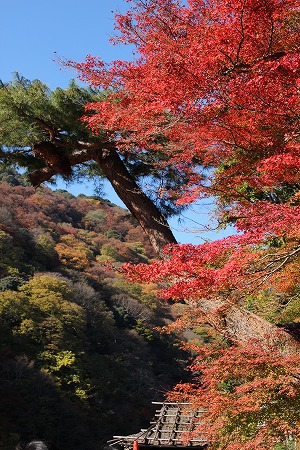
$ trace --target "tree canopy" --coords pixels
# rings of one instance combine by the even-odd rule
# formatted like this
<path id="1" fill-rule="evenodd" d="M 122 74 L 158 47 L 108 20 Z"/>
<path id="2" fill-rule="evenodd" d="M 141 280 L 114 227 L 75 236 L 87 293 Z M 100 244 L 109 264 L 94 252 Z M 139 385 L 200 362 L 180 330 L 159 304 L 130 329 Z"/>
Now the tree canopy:
<path id="1" fill-rule="evenodd" d="M 156 297 L 157 285 L 127 284 L 115 269 L 108 270 L 105 264 L 108 260 L 117 267 L 126 261 L 145 262 L 156 255 L 138 224 L 128 211 L 100 197 L 81 195 L 77 197 L 65 191 L 41 187 L 37 189 L 24 185 L 24 176 L 12 170 L 6 171 L 0 166 L 0 380 L 0 449 L 13 450 L 18 442 L 39 438 L 55 443 L 58 448 L 92 450 L 103 448 L 112 436 L 141 426 L 151 418 L 150 401 L 161 399 L 161 392 L 171 388 L 174 383 L 186 376 L 183 370 L 186 353 L 179 350 L 176 336 L 161 336 L 156 329 L 169 314 L 166 305 Z"/>
<path id="2" fill-rule="evenodd" d="M 121 169 L 113 170 L 116 155 L 150 161 L 165 174 L 170 168 L 183 179 L 162 187 L 161 194 L 181 205 L 206 197 L 215 196 L 219 222 L 234 224 L 237 232 L 234 236 L 200 246 L 176 245 L 165 221 L 147 201 L 134 201 L 130 208 L 148 234 L 151 226 L 152 243 L 163 260 L 137 266 L 128 263 L 123 269 L 131 280 L 156 281 L 162 284 L 164 297 L 186 302 L 178 326 L 196 328 L 207 322 L 229 340 L 227 344 L 212 350 L 193 348 L 196 354 L 193 370 L 200 375 L 193 384 L 179 386 L 174 394 L 197 405 L 200 400 L 207 403 L 212 446 L 221 449 L 264 449 L 286 447 L 300 436 L 297 400 L 299 396 L 299 344 L 293 333 L 299 321 L 299 135 L 300 14 L 297 0 L 189 0 L 186 4 L 178 0 L 129 0 L 129 13 L 116 15 L 117 42 L 132 44 L 137 49 L 134 61 L 115 61 L 108 64 L 90 55 L 83 63 L 68 61 L 64 63 L 78 70 L 79 78 L 105 97 L 91 99 L 85 107 L 84 123 L 99 141 L 93 157 L 103 171 L 114 175 L 110 179 L 122 186 L 122 178 L 115 180 Z M 38 172 L 38 179 L 43 180 L 57 172 L 52 145 L 60 146 L 48 130 L 51 146 L 50 157 L 42 150 L 40 158 L 48 164 Z M 91 158 L 91 149 L 78 141 L 68 158 L 70 166 Z M 155 223 L 163 224 L 157 234 Z M 130 180 L 128 191 L 136 188 Z M 146 221 L 144 215 L 154 218 L 152 222 Z M 296 322 L 292 328 L 286 321 Z M 40 151 L 39 143 L 33 150 Z"/>
<path id="3" fill-rule="evenodd" d="M 181 181 L 187 180 L 185 174 L 167 162 L 162 168 L 156 162 L 166 158 L 161 152 L 138 152 L 134 145 L 129 152 L 119 150 L 104 128 L 94 135 L 81 120 L 85 110 L 85 105 L 93 101 L 103 101 L 108 94 L 96 89 L 79 87 L 73 80 L 67 89 L 56 88 L 53 92 L 39 80 L 30 81 L 16 73 L 13 81 L 0 85 L 0 117 L 1 123 L 0 136 L 1 150 L 0 155 L 2 160 L 25 168 L 28 172 L 29 181 L 36 186 L 58 175 L 67 180 L 79 180 L 86 177 L 93 180 L 96 188 L 100 186 L 102 178 L 107 178 L 120 198 L 140 223 L 158 254 L 163 246 L 176 241 L 164 218 L 179 213 L 184 207 L 176 204 L 172 195 L 167 193 L 166 187 L 172 190 Z"/>
<path id="4" fill-rule="evenodd" d="M 184 4 L 180 0 L 132 1 L 128 13 L 116 16 L 117 41 L 134 45 L 137 51 L 137 58 L 132 62 L 118 61 L 108 64 L 90 55 L 84 63 L 66 62 L 78 71 L 80 78 L 96 88 L 113 90 L 102 103 L 94 102 L 87 106 L 86 123 L 95 134 L 104 126 L 122 148 L 130 149 L 133 143 L 148 151 L 158 149 L 166 155 L 166 160 L 188 175 L 188 183 L 177 185 L 176 194 L 179 205 L 213 195 L 216 199 L 219 222 L 235 224 L 237 234 L 228 238 L 199 246 L 185 245 L 168 247 L 164 261 L 136 267 L 129 265 L 123 269 L 132 280 L 158 281 L 164 285 L 163 296 L 187 302 L 186 312 L 178 325 L 196 327 L 207 321 L 231 341 L 230 347 L 209 355 L 198 348 L 194 370 L 202 374 L 193 385 L 179 387 L 178 391 L 187 400 L 197 403 L 207 401 L 209 422 L 215 424 L 211 438 L 216 448 L 236 449 L 269 448 L 299 435 L 299 418 L 293 415 L 297 408 L 299 362 L 297 358 L 299 344 L 285 331 L 280 331 L 274 324 L 286 321 L 299 321 L 299 165 L 299 129 L 300 19 L 298 2 L 291 0 L 241 0 L 211 1 L 191 0 Z M 269 401 L 274 406 L 275 416 L 267 407 Z M 258 387 L 263 385 L 264 397 Z"/>

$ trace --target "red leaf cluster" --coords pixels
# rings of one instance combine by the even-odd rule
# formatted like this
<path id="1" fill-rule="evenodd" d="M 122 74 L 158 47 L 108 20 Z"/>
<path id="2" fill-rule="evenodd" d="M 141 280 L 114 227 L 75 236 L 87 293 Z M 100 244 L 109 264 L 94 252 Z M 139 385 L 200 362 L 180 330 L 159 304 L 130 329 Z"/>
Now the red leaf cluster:
<path id="1" fill-rule="evenodd" d="M 118 61 L 108 64 L 89 56 L 84 63 L 67 63 L 77 69 L 81 79 L 100 89 L 108 90 L 105 100 L 87 106 L 86 124 L 96 133 L 105 129 L 121 150 L 145 153 L 158 152 L 163 156 L 157 165 L 171 164 L 189 175 L 189 183 L 178 187 L 176 194 L 179 203 L 187 203 L 204 196 L 217 198 L 219 222 L 234 223 L 238 232 L 235 236 L 198 246 L 189 245 L 173 246 L 165 250 L 165 259 L 149 265 L 125 265 L 123 270 L 131 280 L 154 281 L 161 283 L 164 297 L 185 301 L 191 308 L 190 323 L 207 319 L 218 328 L 226 315 L 224 311 L 234 305 L 242 306 L 246 296 L 261 291 L 298 293 L 297 261 L 300 252 L 299 159 L 300 14 L 297 0 L 189 0 L 187 6 L 178 0 L 133 0 L 128 14 L 116 16 L 116 27 L 120 34 L 117 41 L 134 45 L 137 51 L 133 62 Z M 272 449 L 276 441 L 299 435 L 299 369 L 298 356 L 283 356 L 260 342 L 214 351 L 202 359 L 198 356 L 192 369 L 201 372 L 200 385 L 180 386 L 180 399 L 185 396 L 195 404 L 206 402 L 209 407 L 210 438 L 217 449 Z M 215 303 L 215 312 L 211 306 L 208 314 L 208 301 Z"/>

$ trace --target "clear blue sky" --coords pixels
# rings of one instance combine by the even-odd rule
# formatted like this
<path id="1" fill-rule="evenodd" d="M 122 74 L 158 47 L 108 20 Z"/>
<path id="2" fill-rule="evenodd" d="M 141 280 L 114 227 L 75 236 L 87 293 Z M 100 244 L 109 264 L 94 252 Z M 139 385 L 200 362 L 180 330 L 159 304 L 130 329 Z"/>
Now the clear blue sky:
<path id="1" fill-rule="evenodd" d="M 62 69 L 54 61 L 56 51 L 58 56 L 82 62 L 87 54 L 97 55 L 106 60 L 111 60 L 121 58 L 130 58 L 131 54 L 129 48 L 125 46 L 112 46 L 109 42 L 109 38 L 114 35 L 114 11 L 125 12 L 128 6 L 125 0 L 14 0 L 6 0 L 1 3 L 0 52 L 0 78 L 4 81 L 9 81 L 12 72 L 17 71 L 29 79 L 40 79 L 52 88 L 57 86 L 64 87 L 68 84 L 68 80 L 77 75 L 69 71 Z"/>
<path id="2" fill-rule="evenodd" d="M 118 59 L 130 59 L 132 55 L 129 47 L 123 46 L 113 46 L 109 41 L 110 37 L 114 36 L 114 11 L 124 12 L 129 8 L 125 0 L 13 0 L 4 0 L 1 5 L 0 50 L 0 80 L 9 81 L 13 72 L 17 72 L 29 79 L 39 79 L 45 83 L 52 89 L 56 87 L 66 87 L 70 78 L 76 78 L 76 74 L 59 66 L 55 59 L 55 51 L 58 56 L 80 62 L 84 60 L 86 55 L 90 54 L 98 56 L 107 61 Z M 176 219 L 171 220 L 171 225 L 178 240 L 184 243 L 202 243 L 204 238 L 212 239 L 221 237 L 224 233 L 216 235 L 212 232 L 200 233 L 200 229 L 207 224 L 212 205 L 204 204 L 196 205 L 184 214 L 186 218 L 183 223 L 178 224 Z M 81 192 L 87 194 L 92 194 L 92 186 L 72 185 L 67 188 L 76 195 Z M 107 197 L 114 203 L 122 205 L 118 198 L 108 186 Z"/>

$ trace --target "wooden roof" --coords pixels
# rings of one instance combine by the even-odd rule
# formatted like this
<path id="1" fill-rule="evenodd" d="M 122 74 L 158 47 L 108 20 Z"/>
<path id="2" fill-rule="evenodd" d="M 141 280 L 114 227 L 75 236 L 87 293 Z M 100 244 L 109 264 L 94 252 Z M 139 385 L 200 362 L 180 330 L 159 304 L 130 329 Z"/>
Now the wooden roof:
<path id="1" fill-rule="evenodd" d="M 114 439 L 108 442 L 111 447 L 117 449 L 121 447 L 128 449 L 132 449 L 134 441 L 138 442 L 139 447 L 192 447 L 202 449 L 206 448 L 207 442 L 205 436 L 197 436 L 189 435 L 201 421 L 204 410 L 191 411 L 188 403 L 178 403 L 162 402 L 164 403 L 153 402 L 153 404 L 160 405 L 160 409 L 156 410 L 155 416 L 149 428 L 143 429 L 138 433 L 127 436 L 114 436 Z"/>

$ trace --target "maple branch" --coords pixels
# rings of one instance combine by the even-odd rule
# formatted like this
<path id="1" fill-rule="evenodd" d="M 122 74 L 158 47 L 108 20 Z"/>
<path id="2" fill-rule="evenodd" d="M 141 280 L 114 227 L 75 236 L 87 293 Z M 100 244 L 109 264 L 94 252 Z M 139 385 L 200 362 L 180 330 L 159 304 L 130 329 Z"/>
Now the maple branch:
<path id="1" fill-rule="evenodd" d="M 249 148 L 246 147 L 238 142 L 236 138 L 237 137 L 239 137 L 239 133 L 237 136 L 234 132 L 236 131 L 240 131 L 241 127 L 242 126 L 237 126 L 234 128 L 223 119 L 221 120 L 219 120 L 218 125 L 220 128 L 224 128 L 226 130 L 230 133 L 235 145 L 236 146 L 248 152 L 250 147 L 251 149 L 251 139 L 246 139 L 246 138 L 243 134 L 243 140 L 245 141 L 247 140 L 248 145 L 249 143 Z M 227 142 L 223 140 L 222 140 L 222 142 Z"/>
<path id="2" fill-rule="evenodd" d="M 147 44 L 147 42 L 137 30 L 138 29 L 134 26 L 130 26 L 129 28 L 132 33 L 142 42 L 145 44 Z"/>
<path id="3" fill-rule="evenodd" d="M 300 246 L 299 246 L 294 249 L 294 250 L 290 252 L 286 252 L 281 255 L 269 254 L 265 255 L 262 259 L 266 258 L 269 256 L 277 256 L 272 260 L 265 266 L 261 269 L 260 268 L 259 272 L 265 271 L 264 272 L 270 267 L 271 267 L 278 262 L 280 263 L 274 267 L 265 274 L 258 277 L 250 283 L 252 284 L 258 282 L 256 281 L 261 280 L 257 285 L 256 283 L 255 289 L 256 289 L 263 284 L 275 273 L 285 266 L 286 263 L 294 256 L 298 253 L 300 252 Z"/>
<path id="4" fill-rule="evenodd" d="M 267 12 L 269 15 L 270 22 L 271 24 L 270 31 L 269 44 L 268 42 L 267 54 L 269 54 L 270 53 L 273 42 L 274 27 L 274 23 L 270 9 L 266 0 L 264 0 L 264 4 Z"/>
<path id="5" fill-rule="evenodd" d="M 245 8 L 246 0 L 244 0 L 242 8 L 240 17 L 241 33 L 241 37 L 240 41 L 238 45 L 236 57 L 236 64 L 234 65 L 237 65 L 238 60 L 239 62 L 239 57 L 243 43 L 245 38 L 244 29 L 243 19 Z"/>
<path id="6" fill-rule="evenodd" d="M 270 19 L 271 21 L 271 25 L 270 36 L 267 52 L 267 54 L 270 54 L 272 45 L 273 43 L 274 26 L 274 23 L 272 18 Z"/>
<path id="7" fill-rule="evenodd" d="M 232 65 L 234 66 L 234 63 L 235 65 L 233 58 L 232 60 L 231 56 L 224 52 L 223 50 L 219 49 L 219 52 L 222 54 L 227 58 L 228 58 Z"/>

